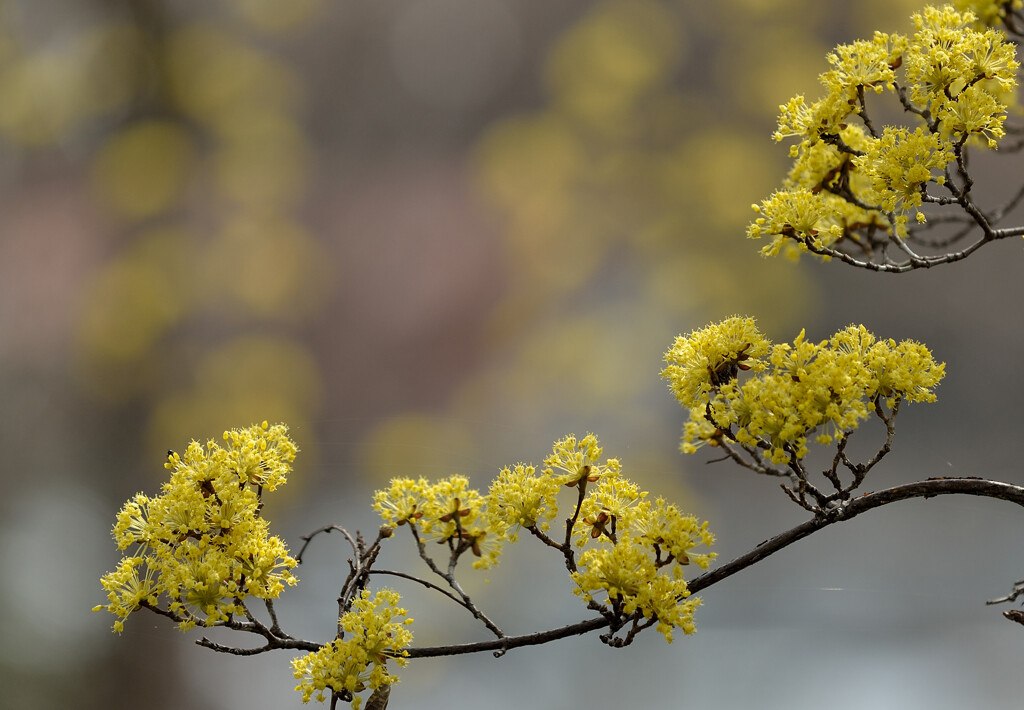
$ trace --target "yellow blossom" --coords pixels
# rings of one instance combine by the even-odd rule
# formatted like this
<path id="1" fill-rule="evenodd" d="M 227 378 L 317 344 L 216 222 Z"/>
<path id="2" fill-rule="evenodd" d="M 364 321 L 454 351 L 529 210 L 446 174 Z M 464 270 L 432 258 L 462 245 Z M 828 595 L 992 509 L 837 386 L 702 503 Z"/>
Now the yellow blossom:
<path id="1" fill-rule="evenodd" d="M 369 590 L 364 590 L 352 605 L 352 609 L 340 618 L 339 627 L 345 632 L 345 636 L 325 645 L 315 652 L 292 660 L 294 675 L 300 681 L 294 690 L 302 692 L 302 702 L 307 702 L 315 696 L 318 701 L 326 700 L 325 694 L 347 691 L 353 695 L 352 707 L 357 710 L 363 701 L 357 694 L 369 689 L 375 690 L 398 683 L 399 678 L 388 671 L 387 660 L 394 659 L 399 666 L 407 665 L 405 648 L 412 642 L 412 633 L 407 627 L 413 619 L 395 619 L 406 616 L 406 609 L 397 606 L 400 599 L 396 592 L 384 589 L 371 597 Z"/>
<path id="2" fill-rule="evenodd" d="M 735 378 L 741 370 L 762 370 L 765 364 L 760 359 L 767 353 L 770 343 L 757 328 L 753 318 L 744 318 L 733 316 L 723 321 L 692 332 L 686 336 L 678 336 L 665 357 L 666 367 L 660 375 L 668 381 L 675 396 L 685 407 L 695 407 L 705 402 L 709 393 Z"/>
<path id="3" fill-rule="evenodd" d="M 422 508 L 430 485 L 426 479 L 422 477 L 416 480 L 409 478 L 394 478 L 388 489 L 376 491 L 373 498 L 373 507 L 381 516 L 385 523 L 391 525 L 403 525 L 419 521 L 423 516 Z M 427 525 L 430 521 L 424 521 L 423 525 Z"/>
<path id="4" fill-rule="evenodd" d="M 991 80 L 1003 89 L 1011 89 L 1016 86 L 1016 70 L 1018 65 L 1013 44 L 1006 41 L 1004 35 L 994 29 L 976 30 L 971 25 L 977 18 L 969 11 L 961 13 L 949 5 L 939 8 L 930 6 L 912 16 L 917 31 L 909 43 L 904 59 L 906 76 L 910 85 L 909 95 L 912 101 L 926 107 L 938 108 L 943 102 L 953 99 L 967 87 L 982 79 Z"/>
<path id="5" fill-rule="evenodd" d="M 596 488 L 589 490 L 581 506 L 574 531 L 578 537 L 577 544 L 581 546 L 589 540 L 615 540 L 616 528 L 629 522 L 633 510 L 638 503 L 646 497 L 647 492 L 642 490 L 633 482 L 623 477 L 602 478 Z"/>
<path id="6" fill-rule="evenodd" d="M 876 33 L 873 38 L 839 45 L 827 56 L 831 69 L 819 76 L 825 95 L 815 101 L 798 95 L 782 106 L 775 141 L 791 136 L 798 139 L 789 152 L 795 162 L 782 188 L 753 208 L 759 214 L 748 227 L 748 237 L 772 239 L 761 251 L 768 256 L 783 255 L 794 259 L 810 249 L 826 260 L 841 250 L 851 254 L 861 252 L 874 261 L 878 242 L 907 237 L 910 210 L 919 223 L 927 220 L 919 210 L 928 183 L 945 184 L 946 170 L 965 142 L 995 150 L 1003 135 L 1008 106 L 1016 104 L 1017 70 L 1016 47 L 1003 32 L 988 26 L 1007 16 L 1010 7 L 1020 7 L 1020 1 L 984 2 L 976 1 L 926 8 L 912 16 L 917 31 L 912 35 Z M 867 115 L 864 92 L 895 94 L 893 99 L 906 113 L 908 126 L 873 126 Z"/>
<path id="7" fill-rule="evenodd" d="M 843 228 L 836 222 L 831 194 L 804 188 L 777 191 L 759 205 L 753 205 L 753 210 L 760 215 L 748 228 L 748 238 L 774 237 L 773 241 L 761 249 L 763 255 L 777 255 L 785 246 L 796 244 L 802 250 L 806 250 L 808 244 L 818 248 L 830 246 L 843 235 Z"/>
<path id="8" fill-rule="evenodd" d="M 855 430 L 873 412 L 876 401 L 884 400 L 890 408 L 898 401 L 935 401 L 934 389 L 944 375 L 944 365 L 936 362 L 926 347 L 913 341 L 878 340 L 862 326 L 851 326 L 818 343 L 807 341 L 802 331 L 792 344 L 773 345 L 767 362 L 741 380 L 736 372 L 728 381 L 711 388 L 706 361 L 692 355 L 696 349 L 713 350 L 716 346 L 725 353 L 736 348 L 734 337 L 715 324 L 684 338 L 680 336 L 665 356 L 668 366 L 662 373 L 680 402 L 689 409 L 691 421 L 684 428 L 682 450 L 692 454 L 702 444 L 718 445 L 723 440 L 735 441 L 746 447 L 767 450 L 770 462 L 781 465 L 804 457 L 808 451 L 807 438 L 813 434 L 818 442 L 825 445 Z M 761 349 L 767 349 L 771 344 L 762 336 Z"/>
<path id="9" fill-rule="evenodd" d="M 587 482 L 595 482 L 606 476 L 615 477 L 621 468 L 618 459 L 608 459 L 602 464 L 599 460 L 603 450 L 599 445 L 597 438 L 593 434 L 589 434 L 579 441 L 573 434 L 554 443 L 552 454 L 544 459 L 545 466 L 544 475 L 555 476 L 559 484 L 569 487 L 578 485 L 585 486 Z M 561 470 L 563 474 L 556 474 L 555 470 Z"/>
<path id="10" fill-rule="evenodd" d="M 433 483 L 423 478 L 416 480 L 405 478 L 393 479 L 388 489 L 375 492 L 373 505 L 386 524 L 412 524 L 426 537 L 441 543 L 449 543 L 457 555 L 470 550 L 475 557 L 474 568 L 486 568 L 496 564 L 502 549 L 501 542 L 507 530 L 496 523 L 489 527 L 486 513 L 486 500 L 478 491 L 469 487 L 469 481 L 465 476 L 453 475 Z"/>
<path id="11" fill-rule="evenodd" d="M 885 89 L 892 90 L 896 77 L 893 65 L 896 59 L 889 36 L 877 31 L 871 41 L 859 40 L 849 44 L 840 44 L 827 57 L 832 69 L 820 77 L 820 82 L 827 88 L 846 92 L 848 99 L 852 101 L 857 97 L 857 90 L 867 88 L 879 94 Z"/>
<path id="12" fill-rule="evenodd" d="M 1000 103 L 993 94 L 976 84 L 966 88 L 952 101 L 944 101 L 937 115 L 943 129 L 952 135 L 977 136 L 984 139 L 987 147 L 995 150 L 998 146 L 997 140 L 1005 135 L 1003 124 L 1006 118 L 1006 106 Z"/>
<path id="13" fill-rule="evenodd" d="M 690 593 L 677 565 L 661 566 L 648 542 L 635 540 L 627 530 L 614 545 L 594 547 L 583 552 L 579 558 L 578 571 L 571 573 L 576 584 L 575 593 L 587 602 L 605 603 L 625 615 L 638 614 L 658 621 L 658 629 L 670 643 L 673 630 L 680 627 L 686 635 L 694 632 L 693 613 L 701 601 L 688 598 Z"/>
<path id="14" fill-rule="evenodd" d="M 937 134 L 926 132 L 920 127 L 911 132 L 907 129 L 886 127 L 878 140 L 871 140 L 865 155 L 854 157 L 854 164 L 865 173 L 870 186 L 863 199 L 889 212 L 921 206 L 922 202 L 920 187 L 931 180 L 941 185 L 944 181 L 943 174 L 933 175 L 933 170 L 942 171 L 953 158 L 952 147 Z"/>
<path id="15" fill-rule="evenodd" d="M 509 541 L 515 541 L 520 528 L 536 527 L 543 531 L 547 530 L 558 512 L 557 499 L 559 483 L 553 476 L 537 475 L 535 466 L 518 463 L 514 467 L 502 469 L 491 485 L 486 502 L 489 529 L 505 530 Z"/>
<path id="16" fill-rule="evenodd" d="M 109 603 L 103 607 L 118 617 L 114 630 L 121 631 L 125 617 L 144 603 L 156 607 L 161 597 L 167 599 L 167 609 L 178 618 L 183 631 L 199 623 L 210 626 L 243 612 L 241 605 L 248 596 L 271 600 L 297 581 L 290 570 L 297 565 L 280 538 L 270 535 L 267 521 L 260 516 L 262 494 L 284 483 L 297 450 L 283 425 L 264 424 L 225 433 L 226 448 L 211 440 L 204 446 L 192 441 L 182 456 L 171 452 L 165 465 L 172 472 L 160 495 L 152 497 L 139 493 L 126 503 L 118 515 L 112 532 L 117 545 L 122 551 L 136 545 L 134 553 L 124 559 L 118 569 L 100 579 L 108 594 Z"/>

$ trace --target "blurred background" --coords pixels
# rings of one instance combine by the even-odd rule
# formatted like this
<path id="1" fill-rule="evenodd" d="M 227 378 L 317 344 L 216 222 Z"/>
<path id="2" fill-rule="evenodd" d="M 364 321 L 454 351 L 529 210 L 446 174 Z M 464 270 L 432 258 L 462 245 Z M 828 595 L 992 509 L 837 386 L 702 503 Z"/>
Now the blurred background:
<path id="1" fill-rule="evenodd" d="M 266 515 L 295 551 L 301 535 L 328 523 L 374 531 L 370 495 L 394 476 L 466 474 L 482 489 L 505 464 L 541 461 L 557 437 L 594 431 L 631 478 L 711 522 L 724 561 L 806 517 L 768 479 L 676 451 L 684 416 L 658 375 L 672 337 L 735 313 L 754 316 L 773 341 L 791 340 L 804 326 L 815 341 L 854 321 L 882 337 L 923 339 L 949 368 L 936 405 L 904 408 L 893 453 L 868 481 L 876 488 L 930 476 L 968 474 L 1024 483 L 1013 442 L 1021 424 L 1019 243 L 1001 242 L 955 266 L 897 277 L 856 272 L 840 265 L 762 260 L 744 234 L 752 203 L 768 195 L 785 173 L 787 148 L 769 140 L 778 105 L 797 92 L 815 95 L 828 48 L 882 30 L 907 30 L 916 2 L 581 0 L 3 0 L 0 4 L 0 451 L 0 707 L 299 708 L 286 652 L 243 659 L 215 654 L 153 614 L 132 615 L 121 638 L 111 633 L 98 578 L 120 559 L 109 534 L 117 510 L 133 493 L 159 489 L 166 451 L 265 419 L 288 422 L 301 451 L 288 486 L 267 500 Z M 668 645 L 653 631 L 626 651 L 612 651 L 591 636 L 509 653 L 413 662 L 392 694 L 392 708 L 821 708 L 1020 708 L 1024 632 L 982 601 L 1005 594 L 1024 571 L 1020 512 L 995 501 L 946 498 L 887 507 L 814 536 L 705 592 L 696 635 Z M 557 558 L 520 544 L 487 574 L 466 571 L 463 582 L 508 634 L 530 632 L 586 618 Z M 337 538 L 317 538 L 278 607 L 286 631 L 314 640 L 330 639 L 347 551 Z M 402 587 L 420 646 L 486 638 L 486 633 L 420 591 Z M 977 188 L 998 196 L 1021 181 L 1019 158 L 1009 156 Z M 388 567 L 416 566 L 401 535 L 385 553 Z"/>

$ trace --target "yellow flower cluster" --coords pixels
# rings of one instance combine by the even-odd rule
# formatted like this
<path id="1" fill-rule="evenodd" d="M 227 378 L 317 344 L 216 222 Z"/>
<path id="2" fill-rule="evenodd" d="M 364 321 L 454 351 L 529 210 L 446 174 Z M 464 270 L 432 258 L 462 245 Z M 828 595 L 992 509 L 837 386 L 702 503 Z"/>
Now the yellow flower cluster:
<path id="1" fill-rule="evenodd" d="M 648 494 L 622 475 L 618 459 L 609 459 L 603 464 L 598 464 L 602 451 L 595 436 L 590 434 L 579 441 L 572 435 L 554 443 L 552 454 L 545 459 L 545 474 L 564 486 L 577 488 L 582 498 L 573 529 L 577 546 L 584 548 L 571 576 L 576 585 L 573 591 L 585 601 L 601 603 L 619 615 L 637 615 L 654 623 L 669 643 L 676 627 L 688 635 L 694 631 L 693 612 L 700 602 L 690 598 L 681 567 L 693 563 L 706 570 L 715 553 L 696 554 L 691 551 L 698 544 L 711 545 L 715 537 L 693 516 L 685 515 L 659 497 L 653 504 L 646 499 Z M 597 593 L 605 595 L 605 599 L 595 599 Z"/>
<path id="2" fill-rule="evenodd" d="M 856 101 L 859 90 L 866 89 L 879 93 L 886 89 L 892 90 L 896 78 L 894 67 L 904 40 L 897 35 L 891 36 L 876 32 L 872 41 L 860 41 L 847 45 L 840 45 L 826 57 L 833 68 L 819 77 L 827 92 L 825 97 L 808 106 L 803 96 L 799 95 L 780 107 L 779 127 L 772 137 L 778 142 L 789 136 L 795 136 L 810 144 L 829 134 L 837 134 L 844 126 L 848 117 L 859 110 Z"/>
<path id="3" fill-rule="evenodd" d="M 972 26 L 977 17 L 971 12 L 962 13 L 947 5 L 941 8 L 929 7 L 911 17 L 917 30 L 909 42 L 903 58 L 910 100 L 923 107 L 929 107 L 936 113 L 945 104 L 956 99 L 968 87 L 980 82 L 988 90 L 996 93 L 1014 89 L 1017 85 L 1015 72 L 1018 66 L 1014 44 L 1006 41 L 1003 34 L 992 28 L 978 30 Z M 1000 106 L 1000 112 L 1005 112 L 1005 106 Z"/>
<path id="4" fill-rule="evenodd" d="M 880 139 L 867 138 L 866 154 L 852 158 L 854 169 L 860 170 L 867 179 L 869 188 L 863 191 L 869 203 L 878 205 L 887 212 L 893 212 L 911 207 L 920 207 L 922 201 L 920 186 L 930 180 L 942 185 L 945 176 L 932 174 L 933 170 L 941 171 L 953 158 L 952 146 L 937 134 L 928 132 L 919 127 L 912 132 L 905 128 L 884 127 Z"/>
<path id="5" fill-rule="evenodd" d="M 819 76 L 826 95 L 812 104 L 800 95 L 781 106 L 775 141 L 794 136 L 800 141 L 790 149 L 795 162 L 782 189 L 753 208 L 759 215 L 747 230 L 749 238 L 771 238 L 762 254 L 796 256 L 809 249 L 821 250 L 846 237 L 857 242 L 858 232 L 906 235 L 906 212 L 921 207 L 922 189 L 929 183 L 944 184 L 946 168 L 968 139 L 994 150 L 1005 133 L 1003 125 L 1017 85 L 1015 47 L 1001 31 L 979 24 L 972 8 L 990 23 L 1020 2 L 960 2 L 962 9 L 927 7 L 912 17 L 917 31 L 911 36 L 876 33 L 872 40 L 840 45 L 827 57 L 832 68 Z M 924 125 L 915 129 L 886 126 L 879 131 L 854 116 L 863 117 L 866 93 L 900 92 L 905 110 Z"/>
<path id="6" fill-rule="evenodd" d="M 397 478 L 392 480 L 389 487 L 375 492 L 373 506 L 386 524 L 399 526 L 409 524 L 415 526 L 426 538 L 449 544 L 457 556 L 469 550 L 477 558 L 472 565 L 476 568 L 487 568 L 497 563 L 501 550 L 502 530 L 489 523 L 485 500 L 478 491 L 469 487 L 469 481 L 465 476 L 454 475 L 436 482 L 431 482 L 426 479 Z"/>
<path id="7" fill-rule="evenodd" d="M 589 434 L 579 441 L 573 434 L 554 443 L 552 453 L 544 459 L 545 466 L 544 475 L 553 477 L 558 484 L 568 487 L 585 485 L 584 482 L 596 482 L 606 476 L 616 476 L 620 470 L 620 462 L 616 459 L 608 459 L 602 464 L 600 460 L 603 450 L 599 445 L 598 439 L 593 434 Z"/>
<path id="8" fill-rule="evenodd" d="M 686 634 L 694 633 L 693 613 L 701 600 L 692 598 L 683 577 L 684 567 L 692 563 L 706 570 L 716 553 L 694 553 L 693 548 L 700 544 L 711 546 L 715 538 L 695 516 L 682 514 L 676 507 L 659 498 L 653 503 L 643 499 L 647 495 L 626 479 L 602 482 L 583 509 L 592 511 L 577 523 L 577 529 L 584 533 L 576 544 L 592 543 L 580 555 L 577 571 L 570 576 L 577 585 L 574 592 L 588 602 L 601 600 L 594 598 L 599 591 L 606 596 L 605 602 L 614 610 L 626 615 L 639 614 L 655 623 L 667 641 L 672 642 L 674 629 L 679 628 Z"/>
<path id="9" fill-rule="evenodd" d="M 487 504 L 488 525 L 494 530 L 505 530 L 509 542 L 516 542 L 519 529 L 535 527 L 546 532 L 558 511 L 556 496 L 559 490 L 559 482 L 551 476 L 538 475 L 534 466 L 518 462 L 514 467 L 502 469 L 492 484 L 486 500 Z"/>
<path id="10" fill-rule="evenodd" d="M 453 476 L 433 484 L 424 479 L 393 479 L 389 487 L 374 494 L 374 507 L 388 525 L 411 525 L 427 536 L 454 543 L 456 553 L 479 541 L 491 541 L 495 548 L 503 541 L 515 542 L 522 528 L 543 537 L 558 513 L 557 493 L 564 488 L 576 489 L 579 508 L 572 517 L 571 534 L 582 551 L 573 576 L 577 593 L 590 603 L 597 592 L 605 592 L 610 611 L 626 617 L 633 615 L 650 620 L 670 642 L 674 627 L 693 633 L 692 613 L 699 601 L 689 599 L 681 567 L 692 563 L 705 570 L 715 554 L 692 552 L 697 544 L 711 545 L 714 539 L 705 525 L 659 498 L 653 503 L 647 500 L 648 493 L 621 475 L 621 465 L 617 459 L 601 459 L 603 452 L 595 435 L 590 434 L 580 439 L 571 435 L 556 441 L 542 471 L 523 462 L 501 470 L 485 497 L 468 488 L 465 477 Z M 472 551 L 480 557 L 475 566 L 489 566 L 497 560 L 497 552 L 490 558 L 486 549 Z"/>
<path id="11" fill-rule="evenodd" d="M 581 440 L 571 436 L 556 442 L 552 454 L 544 460 L 548 467 L 538 474 L 534 466 L 522 463 L 500 470 L 486 497 L 470 487 L 465 476 L 456 475 L 434 482 L 425 479 L 397 478 L 392 480 L 388 488 L 375 492 L 373 507 L 388 525 L 414 524 L 425 537 L 442 542 L 451 542 L 458 554 L 469 549 L 478 558 L 474 563 L 475 568 L 487 568 L 497 563 L 503 540 L 516 541 L 519 529 L 535 527 L 544 532 L 558 513 L 557 494 L 560 486 L 577 486 L 582 479 L 593 483 L 606 474 L 617 474 L 620 464 L 615 458 L 599 463 L 601 451 L 596 438 L 591 434 Z"/>
<path id="12" fill-rule="evenodd" d="M 352 708 L 358 710 L 363 700 L 357 694 L 368 689 L 379 690 L 398 682 L 398 677 L 389 673 L 385 662 L 393 657 L 400 666 L 405 666 L 407 652 L 403 650 L 411 644 L 413 636 L 407 627 L 414 620 L 406 618 L 395 620 L 406 615 L 406 609 L 397 606 L 400 600 L 399 595 L 391 590 L 383 589 L 371 597 L 369 590 L 363 590 L 359 598 L 353 600 L 352 609 L 340 618 L 339 625 L 345 633 L 344 637 L 327 644 L 318 651 L 292 660 L 294 677 L 301 680 L 294 690 L 302 692 L 302 702 L 307 702 L 315 695 L 318 701 L 325 701 L 325 691 L 329 693 L 346 691 L 353 695 Z"/>
<path id="13" fill-rule="evenodd" d="M 766 367 L 762 358 L 768 353 L 770 343 L 757 327 L 754 318 L 733 316 L 721 322 L 676 338 L 671 349 L 666 355 L 667 367 L 661 373 L 668 381 L 675 396 L 686 407 L 703 407 L 711 393 L 721 385 L 734 379 L 740 369 L 760 371 Z"/>
<path id="14" fill-rule="evenodd" d="M 773 242 L 761 250 L 764 255 L 777 255 L 782 249 L 798 244 L 805 248 L 810 245 L 820 248 L 830 246 L 843 237 L 844 233 L 840 218 L 842 214 L 835 203 L 843 201 L 831 194 L 800 187 L 792 189 L 777 191 L 759 205 L 753 205 L 753 209 L 760 215 L 748 228 L 748 237 L 756 238 L 762 235 L 774 236 Z"/>
<path id="15" fill-rule="evenodd" d="M 170 452 L 165 467 L 172 471 L 159 496 L 135 495 L 120 511 L 112 533 L 120 551 L 135 546 L 135 551 L 101 579 L 110 603 L 95 610 L 107 609 L 118 618 L 113 628 L 120 633 L 125 618 L 143 605 L 157 608 L 161 595 L 170 601 L 168 609 L 184 631 L 200 623 L 210 626 L 244 612 L 240 605 L 249 596 L 264 599 L 277 598 L 286 584 L 294 585 L 297 581 L 290 571 L 296 564 L 281 539 L 269 534 L 267 521 L 260 516 L 261 494 L 285 483 L 297 450 L 284 425 L 268 426 L 267 422 L 246 429 L 224 432 L 225 448 L 212 440 L 204 447 L 193 441 L 182 456 Z"/>
<path id="16" fill-rule="evenodd" d="M 682 451 L 692 453 L 705 444 L 718 445 L 726 438 L 747 447 L 765 450 L 773 463 L 783 464 L 807 454 L 807 437 L 816 432 L 817 442 L 825 444 L 854 430 L 882 401 L 891 409 L 899 400 L 934 402 L 934 388 L 944 376 L 944 364 L 936 362 L 925 345 L 912 341 L 879 340 L 862 326 L 849 326 L 821 343 L 808 342 L 802 331 L 792 344 L 773 345 L 757 331 L 752 319 L 734 317 L 678 338 L 665 356 L 667 366 L 661 373 L 682 405 L 690 410 L 690 420 L 684 428 Z M 755 371 L 749 378 L 738 378 L 740 366 Z M 753 359 L 768 353 L 767 362 Z M 744 364 L 742 357 L 749 354 L 751 358 Z"/>

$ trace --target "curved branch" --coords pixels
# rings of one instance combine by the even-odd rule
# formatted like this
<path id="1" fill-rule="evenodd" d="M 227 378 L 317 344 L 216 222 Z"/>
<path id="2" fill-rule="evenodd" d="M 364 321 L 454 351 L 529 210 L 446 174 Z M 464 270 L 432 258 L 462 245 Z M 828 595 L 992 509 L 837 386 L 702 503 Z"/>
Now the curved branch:
<path id="1" fill-rule="evenodd" d="M 301 564 L 306 550 L 313 538 L 322 533 L 329 533 L 336 530 L 341 532 L 346 538 L 353 550 L 354 554 L 358 555 L 358 550 L 355 542 L 347 531 L 341 526 L 332 524 L 324 526 L 300 538 L 304 543 L 295 558 L 298 563 Z"/>
<path id="2" fill-rule="evenodd" d="M 821 529 L 857 516 L 872 509 L 910 498 L 929 498 L 941 495 L 959 494 L 998 498 L 1024 507 L 1024 487 L 973 477 L 932 478 L 861 495 L 761 543 L 753 550 L 694 579 L 688 585 L 690 592 L 695 593 L 708 588 Z M 550 630 L 517 636 L 506 636 L 488 641 L 462 644 L 408 649 L 408 658 L 438 657 L 491 651 L 500 656 L 509 649 L 551 642 L 608 627 L 611 622 L 608 618 L 599 617 Z M 280 648 L 313 651 L 320 649 L 320 644 L 273 633 L 257 622 L 241 623 L 236 622 L 216 625 L 253 632 L 266 638 L 267 644 L 261 647 L 244 649 L 220 645 L 205 638 L 198 640 L 198 644 L 216 651 L 237 655 L 253 655 Z M 175 618 L 170 612 L 143 604 L 158 613 Z"/>
<path id="3" fill-rule="evenodd" d="M 275 650 L 282 649 L 300 650 L 313 653 L 321 649 L 324 645 L 293 638 L 270 640 L 263 646 L 252 648 L 242 648 L 215 643 L 205 636 L 195 641 L 197 645 L 222 653 L 239 656 L 251 656 Z"/>
<path id="4" fill-rule="evenodd" d="M 545 631 L 482 642 L 407 649 L 409 658 L 420 658 L 458 655 L 488 651 L 493 651 L 500 655 L 508 649 L 541 644 L 591 632 L 609 626 L 610 621 L 602 616 L 581 622 Z"/>
<path id="5" fill-rule="evenodd" d="M 973 477 L 950 477 L 929 479 L 864 494 L 761 543 L 753 550 L 692 580 L 688 585 L 692 594 L 708 588 L 820 529 L 857 516 L 874 508 L 910 498 L 929 498 L 941 495 L 962 494 L 996 498 L 1024 506 L 1024 487 Z M 551 630 L 482 642 L 443 646 L 412 648 L 408 649 L 408 658 L 419 658 L 457 655 L 487 651 L 505 651 L 514 648 L 545 643 L 587 633 L 609 626 L 609 619 L 595 618 Z"/>
<path id="6" fill-rule="evenodd" d="M 390 570 L 372 569 L 367 571 L 367 575 L 388 575 L 403 578 L 417 583 L 439 592 L 447 597 L 457 604 L 473 612 L 472 608 L 466 605 L 464 601 L 452 593 L 426 580 L 402 572 Z"/>
<path id="7" fill-rule="evenodd" d="M 761 543 L 753 550 L 696 578 L 687 584 L 692 594 L 696 593 L 748 567 L 799 540 L 823 528 L 838 522 L 851 519 L 869 510 L 898 501 L 917 497 L 926 498 L 950 494 L 962 494 L 996 498 L 1024 506 L 1024 487 L 973 477 L 950 477 L 946 478 L 935 478 L 867 493 L 851 500 L 822 516 L 818 516 Z"/>

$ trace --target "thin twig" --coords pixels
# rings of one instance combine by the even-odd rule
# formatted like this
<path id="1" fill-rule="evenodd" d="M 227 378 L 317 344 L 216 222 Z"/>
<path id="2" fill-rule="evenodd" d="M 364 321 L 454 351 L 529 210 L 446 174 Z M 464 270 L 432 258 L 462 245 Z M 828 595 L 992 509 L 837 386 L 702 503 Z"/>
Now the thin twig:
<path id="1" fill-rule="evenodd" d="M 421 578 L 408 574 L 391 570 L 374 569 L 367 572 L 371 575 L 385 575 L 403 578 L 417 583 L 439 592 L 458 604 L 472 611 L 463 601 L 455 595 L 441 587 Z"/>
<path id="2" fill-rule="evenodd" d="M 303 556 L 308 546 L 314 537 L 322 533 L 329 533 L 335 530 L 340 531 L 346 538 L 352 547 L 354 553 L 358 554 L 355 542 L 347 531 L 342 527 L 338 525 L 327 525 L 299 538 L 304 542 L 295 558 L 298 563 L 301 564 Z"/>
<path id="3" fill-rule="evenodd" d="M 1013 591 L 1007 596 L 986 601 L 986 605 L 990 605 L 1015 601 L 1020 596 L 1024 593 L 1024 580 L 1019 580 L 1013 583 Z"/>
<path id="4" fill-rule="evenodd" d="M 468 610 L 492 632 L 500 639 L 506 638 L 504 632 L 485 614 L 479 609 L 458 583 L 454 576 L 454 565 L 450 563 L 448 573 L 442 572 L 433 560 L 426 552 L 425 544 L 418 532 L 416 526 L 411 524 L 410 531 L 414 538 L 420 556 L 432 571 L 447 582 L 451 588 L 455 590 L 462 599 L 464 607 Z"/>

